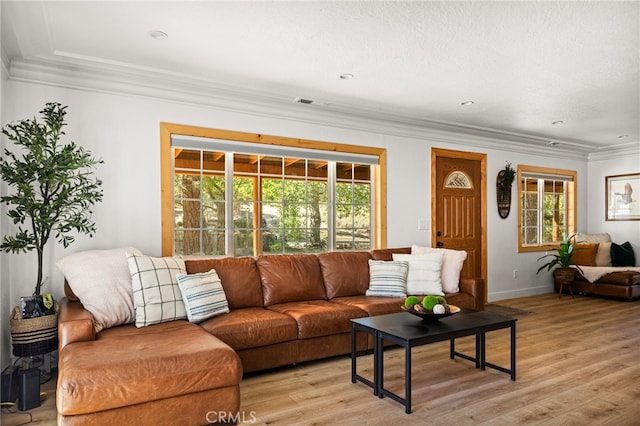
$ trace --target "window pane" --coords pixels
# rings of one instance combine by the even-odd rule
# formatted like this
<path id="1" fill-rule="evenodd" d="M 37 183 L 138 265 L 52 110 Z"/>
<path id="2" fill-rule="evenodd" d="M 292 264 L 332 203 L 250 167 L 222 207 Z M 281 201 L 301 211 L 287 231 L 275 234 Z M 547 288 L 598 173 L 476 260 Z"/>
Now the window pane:
<path id="1" fill-rule="evenodd" d="M 308 204 L 306 207 L 306 215 L 308 219 L 307 226 L 311 228 L 327 228 L 328 226 L 329 206 L 326 204 Z"/>
<path id="2" fill-rule="evenodd" d="M 302 253 L 305 251 L 306 243 L 306 233 L 301 229 L 298 228 L 294 229 L 285 229 L 285 244 L 284 253 Z"/>
<path id="3" fill-rule="evenodd" d="M 353 185 L 350 183 L 338 182 L 336 185 L 336 203 L 341 204 L 351 204 L 353 201 Z"/>
<path id="4" fill-rule="evenodd" d="M 353 229 L 347 229 L 341 228 L 336 230 L 336 250 L 354 250 L 353 233 Z"/>
<path id="5" fill-rule="evenodd" d="M 234 176 L 233 181 L 233 193 L 234 201 L 245 200 L 252 201 L 254 198 L 254 178 L 250 178 Z"/>
<path id="6" fill-rule="evenodd" d="M 306 176 L 306 162 L 304 159 L 294 158 L 285 158 L 284 161 L 285 166 L 285 170 L 284 175 L 287 176 Z"/>
<path id="7" fill-rule="evenodd" d="M 225 171 L 225 155 L 223 152 L 219 152 L 203 151 L 203 165 L 202 169 L 210 171 Z"/>
<path id="8" fill-rule="evenodd" d="M 250 256 L 254 254 L 254 230 L 240 230 L 236 229 L 233 234 L 234 236 L 234 256 Z"/>
<path id="9" fill-rule="evenodd" d="M 262 237 L 263 245 L 262 249 L 264 254 L 273 254 L 282 253 L 283 249 L 282 245 L 283 237 L 281 229 L 267 229 L 262 232 Z"/>
<path id="10" fill-rule="evenodd" d="M 370 228 L 358 228 L 354 229 L 354 249 L 359 250 L 368 250 L 371 246 L 371 235 Z"/>
<path id="11" fill-rule="evenodd" d="M 174 198 L 200 198 L 200 178 L 199 174 L 176 173 L 174 176 Z"/>
<path id="12" fill-rule="evenodd" d="M 317 178 L 326 180 L 328 177 L 328 162 L 323 160 L 308 160 L 307 163 L 308 164 L 307 169 L 307 175 L 312 179 Z"/>
<path id="13" fill-rule="evenodd" d="M 309 181 L 307 184 L 307 201 L 314 203 L 328 203 L 328 185 L 326 181 Z"/>
<path id="14" fill-rule="evenodd" d="M 203 255 L 225 255 L 225 230 L 208 230 L 203 233 Z"/>
<path id="15" fill-rule="evenodd" d="M 282 205 L 275 203 L 263 203 L 262 206 L 262 222 L 261 227 L 266 228 L 280 228 L 283 226 L 282 213 Z"/>
<path id="16" fill-rule="evenodd" d="M 361 227 L 359 228 L 369 227 L 371 219 L 370 212 L 370 205 L 361 205 L 359 206 L 355 206 L 354 211 L 354 215 L 353 222 L 355 227 Z"/>
<path id="17" fill-rule="evenodd" d="M 249 173 L 254 174 L 258 172 L 258 156 L 254 155 L 240 154 L 233 154 L 234 173 Z"/>
<path id="18" fill-rule="evenodd" d="M 356 183 L 353 187 L 353 200 L 354 204 L 363 204 L 370 205 L 371 201 L 371 192 L 369 183 L 363 184 L 365 183 Z"/>
<path id="19" fill-rule="evenodd" d="M 206 199 L 216 200 L 220 200 L 224 201 L 225 197 L 225 181 L 223 176 L 209 175 L 211 176 L 203 176 L 202 181 L 202 197 Z"/>
<path id="20" fill-rule="evenodd" d="M 283 198 L 284 187 L 284 183 L 282 179 L 261 178 L 261 193 L 263 201 L 275 201 L 282 202 Z"/>
<path id="21" fill-rule="evenodd" d="M 201 170 L 201 165 L 200 161 L 201 159 L 201 150 L 190 150 L 186 149 L 174 148 L 174 165 L 175 169 L 182 169 Z"/>
<path id="22" fill-rule="evenodd" d="M 284 182 L 284 199 L 285 203 L 296 203 L 300 204 L 306 201 L 306 183 L 304 180 L 300 180 L 286 179 Z"/>
<path id="23" fill-rule="evenodd" d="M 203 204 L 203 213 L 202 228 L 219 228 L 224 229 L 225 225 L 225 205 L 224 201 L 204 201 Z"/>
<path id="24" fill-rule="evenodd" d="M 254 224 L 253 219 L 254 212 L 253 211 L 253 202 L 238 202 L 234 204 L 233 210 L 234 214 L 233 220 L 234 228 L 252 228 Z"/>
<path id="25" fill-rule="evenodd" d="M 256 156 L 259 157 L 260 166 L 259 170 L 260 174 L 262 174 L 282 176 L 283 170 L 282 168 L 283 158 L 281 157 Z"/>
<path id="26" fill-rule="evenodd" d="M 201 230 L 186 230 L 184 231 L 176 231 L 175 234 L 176 254 L 184 255 L 185 256 L 198 254 L 202 253 L 200 242 Z M 181 247 L 181 250 L 178 250 L 178 247 Z"/>

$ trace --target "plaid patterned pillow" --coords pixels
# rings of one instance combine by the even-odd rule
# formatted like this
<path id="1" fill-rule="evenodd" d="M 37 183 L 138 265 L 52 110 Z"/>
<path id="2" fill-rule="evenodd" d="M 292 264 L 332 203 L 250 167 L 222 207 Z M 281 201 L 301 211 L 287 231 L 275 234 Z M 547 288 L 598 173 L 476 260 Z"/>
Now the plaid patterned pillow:
<path id="1" fill-rule="evenodd" d="M 186 269 L 183 259 L 171 257 L 156 258 L 148 256 L 128 254 L 127 258 L 132 281 L 133 301 L 135 312 L 135 327 L 141 327 L 174 320 L 187 318 L 184 304 L 177 280 L 177 274 L 186 274 Z"/>
<path id="2" fill-rule="evenodd" d="M 208 272 L 192 274 L 178 274 L 177 278 L 186 310 L 187 315 L 190 322 L 197 323 L 218 315 L 230 312 L 229 311 L 228 303 L 219 277 L 214 268 Z"/>

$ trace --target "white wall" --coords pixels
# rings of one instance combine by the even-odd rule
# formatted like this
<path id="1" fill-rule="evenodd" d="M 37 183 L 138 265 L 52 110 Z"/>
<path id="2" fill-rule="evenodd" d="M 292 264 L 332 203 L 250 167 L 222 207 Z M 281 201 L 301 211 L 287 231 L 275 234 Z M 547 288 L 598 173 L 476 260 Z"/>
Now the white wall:
<path id="1" fill-rule="evenodd" d="M 13 302 L 11 297 L 8 255 L 0 251 L 0 369 L 4 369 L 9 363 L 9 354 L 11 347 L 9 320 L 9 314 Z M 0 123 L 3 127 L 6 122 L 6 108 L 7 100 L 6 93 L 8 72 L 2 60 L 0 66 Z M 6 217 L 6 208 L 3 203 L 0 207 L 0 235 L 5 235 L 8 228 Z M 0 138 L 0 152 L 3 153 L 6 145 L 4 134 Z M 3 180 L 0 184 L 0 195 L 5 195 L 6 186 Z"/>
<path id="2" fill-rule="evenodd" d="M 161 255 L 159 123 L 166 122 L 386 148 L 388 156 L 388 192 L 387 197 L 388 247 L 396 247 L 414 244 L 430 245 L 430 230 L 418 230 L 418 220 L 430 218 L 430 149 L 434 147 L 487 153 L 488 234 L 488 285 L 490 301 L 552 291 L 551 279 L 548 274 L 536 275 L 538 253 L 517 254 L 517 210 L 515 188 L 511 213 L 506 220 L 500 218 L 496 209 L 495 176 L 508 160 L 514 166 L 524 164 L 577 170 L 579 182 L 586 180 L 587 162 L 519 153 L 510 150 L 482 149 L 460 143 L 429 141 L 418 137 L 396 136 L 391 132 L 372 132 L 258 115 L 227 111 L 206 107 L 145 98 L 71 89 L 11 80 L 8 84 L 7 119 L 11 121 L 34 116 L 47 102 L 56 101 L 68 106 L 66 141 L 73 140 L 106 162 L 96 172 L 104 182 L 104 201 L 93 209 L 98 230 L 94 238 L 79 236 L 75 244 L 66 250 L 56 244 L 50 244 L 45 255 L 45 273 L 50 280 L 43 290 L 52 292 L 57 299 L 63 296 L 63 278 L 55 267 L 55 261 L 68 254 L 85 249 L 102 249 L 132 245 L 151 255 Z M 36 274 L 36 254 L 30 253 L 25 255 L 6 255 L 2 261 L 2 269 L 9 267 L 10 303 L 15 304 L 19 297 L 33 292 Z M 586 186 L 578 185 L 579 223 L 587 225 L 587 205 Z M 513 269 L 518 269 L 518 278 L 513 278 Z M 6 316 L 7 306 L 3 306 L 2 318 Z M 7 226 L 6 217 L 2 215 L 3 227 Z"/>
<path id="3" fill-rule="evenodd" d="M 605 177 L 633 173 L 640 173 L 640 156 L 636 152 L 629 155 L 621 156 L 612 159 L 590 160 L 588 167 L 588 194 L 589 212 L 587 228 L 588 232 L 593 233 L 606 232 L 610 234 L 613 242 L 620 244 L 629 241 L 633 248 L 636 258 L 636 266 L 640 265 L 640 221 L 606 221 L 605 212 Z M 633 198 L 640 203 L 640 188 L 634 188 Z"/>

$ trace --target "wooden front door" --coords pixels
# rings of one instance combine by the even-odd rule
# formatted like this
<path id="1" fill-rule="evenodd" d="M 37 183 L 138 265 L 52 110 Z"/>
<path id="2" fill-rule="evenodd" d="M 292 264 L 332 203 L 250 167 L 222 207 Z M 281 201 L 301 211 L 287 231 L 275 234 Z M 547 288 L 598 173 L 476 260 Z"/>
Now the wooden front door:
<path id="1" fill-rule="evenodd" d="M 432 172 L 431 180 L 432 198 L 431 212 L 432 216 L 432 246 L 467 251 L 468 255 L 462 271 L 462 276 L 483 277 L 486 281 L 486 181 L 486 154 L 439 149 L 433 148 L 431 168 Z"/>

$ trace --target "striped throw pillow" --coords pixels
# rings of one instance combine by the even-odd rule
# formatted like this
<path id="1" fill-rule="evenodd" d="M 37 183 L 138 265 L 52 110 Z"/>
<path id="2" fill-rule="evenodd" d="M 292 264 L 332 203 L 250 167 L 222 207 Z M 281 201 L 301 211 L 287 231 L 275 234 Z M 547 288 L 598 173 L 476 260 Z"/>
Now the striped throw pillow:
<path id="1" fill-rule="evenodd" d="M 208 272 L 193 274 L 178 274 L 177 278 L 189 321 L 194 323 L 198 323 L 207 319 L 229 312 L 228 303 L 219 277 L 216 271 L 213 269 Z"/>
<path id="2" fill-rule="evenodd" d="M 406 290 L 407 276 L 409 265 L 407 261 L 391 261 L 369 260 L 369 270 L 370 276 L 369 287 L 366 291 L 366 296 L 374 296 L 391 297 L 406 298 Z"/>

